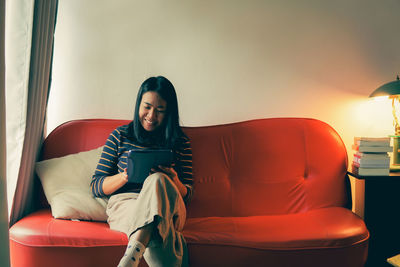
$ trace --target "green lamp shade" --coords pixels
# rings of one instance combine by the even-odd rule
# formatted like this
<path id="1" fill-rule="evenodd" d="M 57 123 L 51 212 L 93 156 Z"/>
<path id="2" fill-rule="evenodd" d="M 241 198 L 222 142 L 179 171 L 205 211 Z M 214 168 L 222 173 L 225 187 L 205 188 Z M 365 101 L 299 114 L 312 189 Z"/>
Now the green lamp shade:
<path id="1" fill-rule="evenodd" d="M 387 83 L 381 86 L 371 93 L 369 97 L 385 96 L 390 95 L 400 95 L 400 83 L 399 76 L 397 76 L 397 80 Z"/>

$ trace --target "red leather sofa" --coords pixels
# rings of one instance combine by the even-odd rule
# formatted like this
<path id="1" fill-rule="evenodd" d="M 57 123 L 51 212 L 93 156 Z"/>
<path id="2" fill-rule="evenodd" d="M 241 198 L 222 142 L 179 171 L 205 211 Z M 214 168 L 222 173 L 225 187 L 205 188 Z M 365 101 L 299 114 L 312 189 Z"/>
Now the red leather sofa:
<path id="1" fill-rule="evenodd" d="M 347 154 L 344 144 L 335 130 L 325 123 L 315 119 L 293 118 L 274 118 L 248 121 L 230 124 L 204 127 L 189 127 L 184 129 L 192 141 L 195 195 L 188 207 L 187 221 L 183 232 L 188 244 L 190 267 L 219 266 L 314 266 L 351 267 L 364 266 L 367 258 L 369 233 L 363 221 L 350 210 L 351 202 L 347 172 Z M 11 267 L 84 266 L 116 266 L 125 249 L 128 240 L 124 234 L 109 229 L 107 223 L 83 221 L 78 222 L 53 218 L 48 204 L 42 203 L 38 210 L 19 221 L 10 228 Z M 103 145 L 110 132 L 117 126 L 129 122 L 122 120 L 91 119 L 71 121 L 56 128 L 45 140 L 42 151 L 43 160 L 97 148 Z M 44 199 L 39 189 L 37 199 Z M 141 266 L 147 265 L 142 261 Z"/>

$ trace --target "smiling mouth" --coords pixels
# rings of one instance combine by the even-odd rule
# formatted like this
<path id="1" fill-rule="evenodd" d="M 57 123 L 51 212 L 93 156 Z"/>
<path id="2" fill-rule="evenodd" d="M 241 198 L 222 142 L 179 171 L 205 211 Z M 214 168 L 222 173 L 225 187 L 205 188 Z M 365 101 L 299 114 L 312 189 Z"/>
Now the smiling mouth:
<path id="1" fill-rule="evenodd" d="M 145 119 L 146 123 L 152 126 L 154 126 L 156 123 L 156 121 L 151 121 L 147 119 Z"/>

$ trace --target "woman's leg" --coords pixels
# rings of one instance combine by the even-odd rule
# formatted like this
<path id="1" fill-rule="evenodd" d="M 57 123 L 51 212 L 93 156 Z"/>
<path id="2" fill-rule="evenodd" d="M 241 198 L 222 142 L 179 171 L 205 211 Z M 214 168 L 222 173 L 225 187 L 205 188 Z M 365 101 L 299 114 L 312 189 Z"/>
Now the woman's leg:
<path id="1" fill-rule="evenodd" d="M 125 253 L 118 266 L 119 267 L 125 267 L 127 266 L 132 267 L 137 267 L 149 242 L 152 234 L 154 230 L 154 223 L 150 223 L 136 231 L 129 239 L 129 242 Z"/>
<path id="2" fill-rule="evenodd" d="M 123 232 L 127 234 L 129 239 L 130 234 L 129 229 L 131 228 L 133 219 L 136 215 L 136 204 L 139 193 L 123 193 L 122 194 L 112 195 L 108 202 L 107 208 L 108 222 L 111 229 Z M 118 266 L 128 267 L 137 266 L 145 250 L 145 246 L 139 242 L 138 243 L 134 238 L 130 239 L 123 257 L 120 262 Z M 146 242 L 146 232 L 150 232 L 149 227 L 140 231 L 140 241 Z"/>
<path id="3" fill-rule="evenodd" d="M 137 266 L 145 248 L 148 247 L 144 255 L 149 266 L 185 266 L 187 254 L 186 245 L 183 236 L 180 232 L 182 230 L 186 217 L 186 209 L 183 201 L 175 185 L 166 175 L 159 173 L 155 173 L 147 178 L 139 195 L 130 201 L 124 201 L 120 195 L 114 202 L 110 197 L 108 209 L 110 228 L 124 232 L 130 237 L 128 246 L 124 258 L 120 261 L 121 266 Z M 137 256 L 130 256 L 139 252 Z M 131 226 L 126 228 L 127 224 Z"/>
<path id="4" fill-rule="evenodd" d="M 154 230 L 154 223 L 151 223 L 143 227 L 138 230 L 132 235 L 130 239 L 133 239 L 141 243 L 142 243 L 146 248 L 150 240 L 152 234 Z"/>
<path id="5" fill-rule="evenodd" d="M 145 184 L 138 199 L 138 203 L 143 203 L 143 206 L 149 206 L 148 215 L 155 218 L 151 220 L 154 225 L 150 241 L 145 252 L 144 257 L 149 266 L 154 267 L 158 267 L 187 266 L 187 251 L 185 241 L 181 233 L 186 219 L 186 208 L 182 198 L 177 188 L 170 178 L 161 173 L 156 173 L 146 179 Z M 148 217 L 143 215 L 143 218 Z"/>

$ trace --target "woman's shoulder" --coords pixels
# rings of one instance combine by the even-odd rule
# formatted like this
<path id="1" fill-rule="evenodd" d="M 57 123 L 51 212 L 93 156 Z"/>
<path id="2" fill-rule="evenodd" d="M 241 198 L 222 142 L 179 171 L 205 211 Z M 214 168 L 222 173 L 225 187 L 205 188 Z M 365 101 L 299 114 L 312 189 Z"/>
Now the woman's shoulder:
<path id="1" fill-rule="evenodd" d="M 128 132 L 128 125 L 122 125 L 117 127 L 110 133 L 109 138 L 114 139 L 120 140 L 122 138 L 126 137 Z"/>
<path id="2" fill-rule="evenodd" d="M 129 124 L 125 124 L 127 125 L 122 125 L 116 128 L 116 130 L 117 130 L 123 134 L 125 135 L 129 132 L 128 131 Z"/>
<path id="3" fill-rule="evenodd" d="M 128 128 L 129 124 L 125 125 L 122 125 L 115 128 L 112 133 L 117 133 L 119 135 L 126 136 L 128 132 Z"/>

